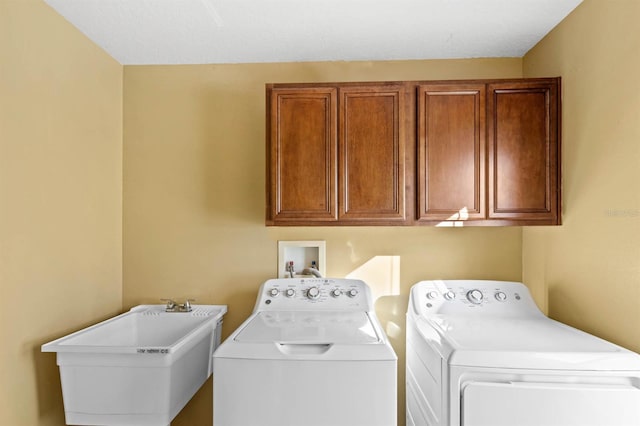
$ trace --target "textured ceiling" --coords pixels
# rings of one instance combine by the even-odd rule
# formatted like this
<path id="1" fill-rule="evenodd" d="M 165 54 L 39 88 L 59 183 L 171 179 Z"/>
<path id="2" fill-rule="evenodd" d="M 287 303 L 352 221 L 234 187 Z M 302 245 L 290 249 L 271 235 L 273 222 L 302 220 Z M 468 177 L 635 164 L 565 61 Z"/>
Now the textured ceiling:
<path id="1" fill-rule="evenodd" d="M 583 0 L 44 0 L 92 40 L 122 64 L 175 64 L 382 60 L 465 58 L 482 57 L 521 57 L 574 9 Z"/>

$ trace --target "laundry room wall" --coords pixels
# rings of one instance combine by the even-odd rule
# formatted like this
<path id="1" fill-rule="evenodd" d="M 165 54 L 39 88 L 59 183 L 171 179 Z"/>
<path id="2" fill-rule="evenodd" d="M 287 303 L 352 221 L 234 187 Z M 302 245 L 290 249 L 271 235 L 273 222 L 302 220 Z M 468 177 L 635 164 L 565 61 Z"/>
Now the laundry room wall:
<path id="1" fill-rule="evenodd" d="M 0 0 L 0 294 L 3 298 L 0 313 L 0 426 L 62 426 L 64 422 L 61 388 L 55 354 L 40 352 L 40 345 L 51 340 L 120 312 L 122 305 L 122 99 L 123 67 L 40 0 Z"/>
<path id="2" fill-rule="evenodd" d="M 563 75 L 563 139 L 564 201 L 563 226 L 554 228 L 525 228 L 523 234 L 523 280 L 538 292 L 547 294 L 546 309 L 551 317 L 613 341 L 635 351 L 640 351 L 640 82 L 640 38 L 637 34 L 637 26 L 640 21 L 640 2 L 636 0 L 585 0 L 576 10 L 524 57 L 524 76 Z"/>
<path id="3" fill-rule="evenodd" d="M 123 230 L 124 282 L 123 299 L 125 308 L 141 303 L 155 303 L 161 298 L 195 298 L 197 303 L 229 305 L 224 325 L 224 338 L 251 313 L 259 285 L 277 274 L 277 240 L 326 240 L 327 255 L 326 268 L 328 276 L 367 276 L 375 291 L 377 311 L 399 356 L 399 424 L 404 425 L 404 325 L 409 286 L 420 280 L 442 278 L 521 279 L 521 228 L 344 227 L 288 228 L 269 228 L 264 225 L 265 197 L 265 82 L 306 82 L 431 79 L 514 78 L 523 76 L 521 58 L 420 61 L 302 63 L 172 66 L 124 66 L 124 199 Z M 209 381 L 176 419 L 172 426 L 212 424 L 211 385 Z"/>

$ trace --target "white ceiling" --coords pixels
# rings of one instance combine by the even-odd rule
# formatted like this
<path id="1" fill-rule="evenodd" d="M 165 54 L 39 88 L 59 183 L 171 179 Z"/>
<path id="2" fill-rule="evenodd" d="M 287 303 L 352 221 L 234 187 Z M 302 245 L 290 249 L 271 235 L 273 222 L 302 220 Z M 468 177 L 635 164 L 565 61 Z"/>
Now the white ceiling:
<path id="1" fill-rule="evenodd" d="M 92 40 L 122 64 L 197 64 L 277 62 L 430 59 L 489 57 L 521 57 L 572 11 L 583 0 L 44 0 Z"/>

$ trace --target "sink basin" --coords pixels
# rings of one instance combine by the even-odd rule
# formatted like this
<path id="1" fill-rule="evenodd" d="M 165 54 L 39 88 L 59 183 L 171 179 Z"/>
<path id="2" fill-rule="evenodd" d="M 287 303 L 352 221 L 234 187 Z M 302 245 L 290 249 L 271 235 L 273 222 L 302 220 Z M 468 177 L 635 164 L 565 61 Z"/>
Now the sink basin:
<path id="1" fill-rule="evenodd" d="M 165 313 L 165 305 L 139 305 L 125 313 L 43 345 L 42 352 L 56 352 L 61 379 L 66 421 L 66 425 L 100 425 L 163 426 L 168 425 L 212 373 L 212 353 L 219 344 L 222 319 L 227 310 L 225 305 L 193 305 L 193 312 Z"/>

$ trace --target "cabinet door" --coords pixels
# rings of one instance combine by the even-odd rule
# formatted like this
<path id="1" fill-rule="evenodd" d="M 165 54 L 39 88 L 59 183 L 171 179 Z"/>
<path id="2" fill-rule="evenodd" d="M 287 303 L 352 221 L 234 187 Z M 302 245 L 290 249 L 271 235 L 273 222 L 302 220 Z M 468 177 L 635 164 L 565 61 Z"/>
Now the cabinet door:
<path id="1" fill-rule="evenodd" d="M 274 88 L 267 91 L 269 119 L 267 161 L 269 167 L 267 181 L 267 224 L 337 221 L 336 163 L 337 145 L 337 88 L 321 88 Z"/>
<path id="2" fill-rule="evenodd" d="M 508 82 L 488 84 L 488 137 L 489 169 L 488 173 L 489 217 L 495 219 L 520 220 L 543 224 L 560 224 L 559 157 L 559 79 L 545 79 L 527 82 Z"/>
<path id="3" fill-rule="evenodd" d="M 417 161 L 418 173 L 418 204 L 417 221 L 469 220 L 485 219 L 485 84 L 427 84 L 418 87 L 418 157 Z"/>
<path id="4" fill-rule="evenodd" d="M 401 222 L 405 220 L 405 141 L 404 90 L 402 86 L 378 86 L 348 87 L 340 89 L 339 188 L 339 220 L 346 221 Z"/>

